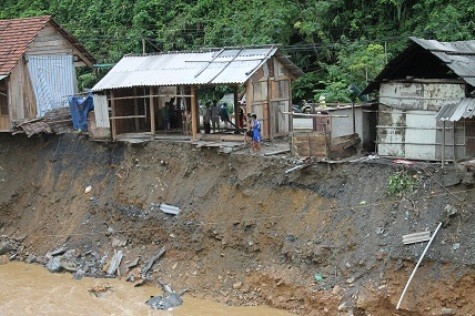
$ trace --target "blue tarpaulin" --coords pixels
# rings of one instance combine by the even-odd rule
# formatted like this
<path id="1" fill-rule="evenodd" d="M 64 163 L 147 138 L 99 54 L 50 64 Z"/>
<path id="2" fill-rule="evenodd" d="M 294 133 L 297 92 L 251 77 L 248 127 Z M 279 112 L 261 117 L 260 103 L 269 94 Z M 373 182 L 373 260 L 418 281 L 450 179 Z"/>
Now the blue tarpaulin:
<path id="1" fill-rule="evenodd" d="M 78 131 L 87 131 L 87 121 L 88 113 L 93 110 L 93 99 L 92 94 L 88 94 L 86 97 L 82 97 L 72 96 L 69 97 L 69 106 L 71 114 L 73 124 L 73 128 Z"/>

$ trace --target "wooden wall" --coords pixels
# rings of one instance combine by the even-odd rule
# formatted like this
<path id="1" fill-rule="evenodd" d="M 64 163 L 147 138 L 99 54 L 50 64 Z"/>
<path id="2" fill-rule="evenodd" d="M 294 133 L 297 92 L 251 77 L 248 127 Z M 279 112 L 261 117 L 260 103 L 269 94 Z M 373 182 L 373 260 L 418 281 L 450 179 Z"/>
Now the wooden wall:
<path id="1" fill-rule="evenodd" d="M 10 120 L 13 121 L 19 121 L 36 117 L 38 113 L 36 99 L 29 75 L 27 67 L 23 59 L 22 59 L 12 71 L 9 77 L 9 98 Z"/>
<path id="2" fill-rule="evenodd" d="M 262 65 L 254 74 L 246 84 L 246 93 L 247 113 L 251 112 L 256 114 L 258 119 L 262 119 L 262 133 L 264 139 L 271 139 L 288 133 L 290 129 L 290 119 L 288 115 L 284 115 L 283 112 L 290 111 L 292 98 L 291 83 L 292 78 L 285 67 L 275 58 L 273 58 Z"/>
<path id="3" fill-rule="evenodd" d="M 44 55 L 67 54 L 78 56 L 75 59 L 75 66 L 85 66 L 86 64 L 83 60 L 87 60 L 80 51 L 75 48 L 70 41 L 65 38 L 52 24 L 48 22 L 45 27 L 38 34 L 34 41 L 30 44 L 26 53 L 28 55 Z M 92 66 L 91 62 L 87 61 L 88 65 L 86 66 Z"/>

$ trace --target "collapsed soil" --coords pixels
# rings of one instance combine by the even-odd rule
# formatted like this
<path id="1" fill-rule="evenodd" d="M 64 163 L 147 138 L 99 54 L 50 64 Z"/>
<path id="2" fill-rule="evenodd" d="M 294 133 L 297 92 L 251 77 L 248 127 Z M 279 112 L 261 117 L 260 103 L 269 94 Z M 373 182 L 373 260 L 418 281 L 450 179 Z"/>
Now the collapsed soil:
<path id="1" fill-rule="evenodd" d="M 473 315 L 475 310 L 475 254 L 472 248 L 475 240 L 474 196 L 472 184 L 464 184 L 465 170 L 449 165 L 442 169 L 438 164 L 420 163 L 405 167 L 382 159 L 363 159 L 350 163 L 313 163 L 305 168 L 286 173 L 298 160 L 288 155 L 253 156 L 239 152 L 224 155 L 213 148 L 198 148 L 188 143 L 166 143 L 154 142 L 136 145 L 91 142 L 86 136 L 70 134 L 27 138 L 2 134 L 0 138 L 0 232 L 3 240 L 18 240 L 18 247 L 10 249 L 9 255 L 23 261 L 45 263 L 45 254 L 61 247 L 75 250 L 78 257 L 95 252 L 110 260 L 115 251 L 122 250 L 125 255 L 119 270 L 122 277 L 138 275 L 140 267 L 128 269 L 130 263 L 138 258 L 143 263 L 165 246 L 166 253 L 153 267 L 151 284 L 161 280 L 177 289 L 190 288 L 188 295 L 211 299 L 231 305 L 252 305 L 263 304 L 305 315 Z M 427 243 L 403 245 L 402 235 L 434 229 L 441 220 L 444 224 L 418 270 L 400 309 L 396 311 L 396 304 L 408 278 Z M 415 183 L 414 192 L 388 196 L 388 180 L 404 168 Z M 158 209 L 161 202 L 179 207 L 181 211 L 177 216 L 165 214 Z M 92 192 L 84 193 L 89 185 Z"/>

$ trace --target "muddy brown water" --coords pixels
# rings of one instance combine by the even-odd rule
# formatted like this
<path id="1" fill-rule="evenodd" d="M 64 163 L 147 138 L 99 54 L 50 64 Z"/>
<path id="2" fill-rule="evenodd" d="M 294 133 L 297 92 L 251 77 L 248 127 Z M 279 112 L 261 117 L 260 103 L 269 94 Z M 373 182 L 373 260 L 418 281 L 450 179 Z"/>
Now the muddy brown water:
<path id="1" fill-rule="evenodd" d="M 14 315 L 133 315 L 203 316 L 208 315 L 243 316 L 291 316 L 291 313 L 262 306 L 244 307 L 230 307 L 207 300 L 193 298 L 184 294 L 184 304 L 171 311 L 165 311 L 153 310 L 144 303 L 151 295 L 161 295 L 161 289 L 149 286 L 135 287 L 131 284 L 117 279 L 104 279 L 84 278 L 78 281 L 73 279 L 71 274 L 52 274 L 42 267 L 37 265 L 31 265 L 18 262 L 12 262 L 0 266 L 0 312 L 1 316 Z M 88 291 L 95 287 L 105 289 L 104 285 L 111 288 L 96 297 Z"/>

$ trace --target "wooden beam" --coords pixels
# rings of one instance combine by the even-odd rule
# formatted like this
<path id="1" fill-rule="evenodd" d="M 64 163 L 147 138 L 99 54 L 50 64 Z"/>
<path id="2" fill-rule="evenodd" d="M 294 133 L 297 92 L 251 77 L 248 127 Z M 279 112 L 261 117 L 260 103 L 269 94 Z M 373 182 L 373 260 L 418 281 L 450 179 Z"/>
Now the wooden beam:
<path id="1" fill-rule="evenodd" d="M 114 90 L 110 90 L 111 98 L 110 97 L 111 105 L 111 116 L 114 117 L 116 112 L 115 109 L 115 105 Z M 117 128 L 115 120 L 111 120 L 111 126 L 112 140 L 115 140 L 117 135 L 117 132 L 116 128 Z"/>
<path id="2" fill-rule="evenodd" d="M 150 91 L 149 97 L 150 96 L 149 100 L 150 112 L 151 132 L 153 136 L 155 133 L 155 112 L 153 100 L 153 87 L 149 87 Z"/>
<path id="3" fill-rule="evenodd" d="M 136 118 L 134 119 L 146 118 L 146 115 L 131 115 L 127 116 L 111 116 L 110 119 L 113 120 L 128 119 L 132 119 Z"/>
<path id="4" fill-rule="evenodd" d="M 403 243 L 406 245 L 415 243 L 424 242 L 430 240 L 430 232 L 428 231 L 424 231 L 426 232 L 421 232 L 412 234 L 404 235 L 403 238 Z"/>
<path id="5" fill-rule="evenodd" d="M 133 101 L 134 101 L 134 115 L 139 115 L 138 104 L 138 99 L 135 98 Z M 137 119 L 135 119 L 135 127 L 136 131 L 139 131 L 139 120 Z M 137 95 L 137 88 L 135 87 L 133 88 L 134 94 L 135 95 Z"/>
<path id="6" fill-rule="evenodd" d="M 149 94 L 151 95 L 136 96 L 138 95 L 130 96 L 116 97 L 115 100 L 122 100 L 141 99 L 146 99 L 152 97 L 156 98 L 159 97 L 181 97 L 179 98 L 186 97 L 192 97 L 192 95 L 185 95 L 167 94 Z"/>
<path id="7" fill-rule="evenodd" d="M 233 99 L 234 117 L 234 121 L 235 127 L 238 132 L 242 129 L 242 126 L 240 126 L 239 115 L 239 109 L 240 107 L 238 101 L 238 87 L 236 84 L 233 88 Z"/>
<path id="8" fill-rule="evenodd" d="M 198 131 L 199 121 L 197 120 L 199 111 L 198 110 L 198 105 L 196 95 L 195 97 L 196 91 L 196 86 L 192 84 L 191 89 L 191 96 L 192 94 L 191 101 L 191 120 L 192 140 L 197 142 L 198 138 L 197 131 Z M 185 111 L 187 111 L 186 108 Z"/>

